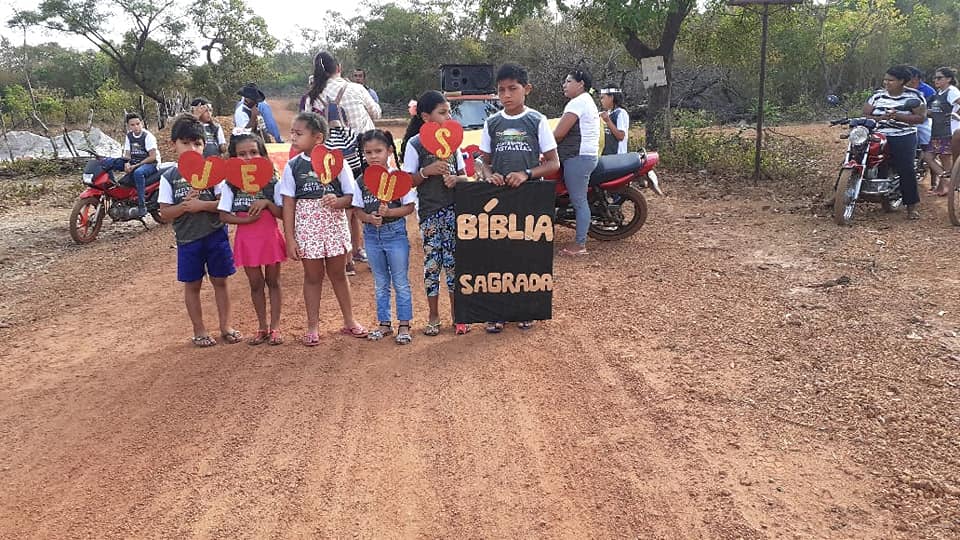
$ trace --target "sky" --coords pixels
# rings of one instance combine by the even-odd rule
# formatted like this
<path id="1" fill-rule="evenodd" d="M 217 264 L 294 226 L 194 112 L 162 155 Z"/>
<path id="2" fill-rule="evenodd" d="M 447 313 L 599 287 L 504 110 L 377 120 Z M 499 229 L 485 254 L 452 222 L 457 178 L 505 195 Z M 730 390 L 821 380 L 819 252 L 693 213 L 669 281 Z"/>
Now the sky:
<path id="1" fill-rule="evenodd" d="M 359 12 L 355 1 L 337 0 L 246 0 L 246 4 L 255 12 L 266 20 L 272 35 L 281 41 L 286 38 L 295 39 L 300 35 L 297 26 L 319 29 L 323 29 L 323 14 L 330 10 L 352 16 Z M 7 27 L 5 22 L 12 17 L 15 10 L 23 10 L 32 9 L 38 4 L 38 0 L 2 0 L 0 4 L 0 35 L 8 38 L 17 44 L 22 43 L 23 35 L 21 31 Z M 55 41 L 70 47 L 88 49 L 93 47 L 83 38 L 48 32 L 31 31 L 27 37 L 28 43 L 33 44 Z M 302 17 L 305 12 L 309 13 L 311 17 Z M 371 3 L 382 3 L 375 0 Z"/>

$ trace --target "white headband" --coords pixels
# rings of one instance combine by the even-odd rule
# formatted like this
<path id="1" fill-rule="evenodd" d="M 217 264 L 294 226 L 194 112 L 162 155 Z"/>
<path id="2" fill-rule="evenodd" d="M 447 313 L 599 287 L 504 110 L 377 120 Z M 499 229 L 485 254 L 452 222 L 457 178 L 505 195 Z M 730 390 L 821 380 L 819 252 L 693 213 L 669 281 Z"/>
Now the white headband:
<path id="1" fill-rule="evenodd" d="M 602 94 L 607 94 L 622 93 L 622 90 L 618 88 L 605 88 L 600 90 L 601 95 Z"/>

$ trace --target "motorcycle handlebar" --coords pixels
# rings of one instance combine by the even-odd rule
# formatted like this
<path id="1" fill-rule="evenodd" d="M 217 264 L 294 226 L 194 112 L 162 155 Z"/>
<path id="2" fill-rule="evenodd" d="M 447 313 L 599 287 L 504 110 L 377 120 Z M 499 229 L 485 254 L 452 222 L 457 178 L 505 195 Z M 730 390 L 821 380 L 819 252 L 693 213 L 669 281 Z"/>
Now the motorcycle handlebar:
<path id="1" fill-rule="evenodd" d="M 830 121 L 829 124 L 831 126 L 848 124 L 850 119 L 848 118 L 844 118 L 842 119 L 838 119 Z"/>

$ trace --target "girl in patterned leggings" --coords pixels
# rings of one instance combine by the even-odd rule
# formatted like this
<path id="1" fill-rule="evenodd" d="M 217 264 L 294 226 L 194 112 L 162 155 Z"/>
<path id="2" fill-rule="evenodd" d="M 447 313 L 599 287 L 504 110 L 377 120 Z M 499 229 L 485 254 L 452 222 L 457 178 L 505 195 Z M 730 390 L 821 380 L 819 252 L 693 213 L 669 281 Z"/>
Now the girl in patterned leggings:
<path id="1" fill-rule="evenodd" d="M 429 307 L 429 318 L 423 333 L 428 336 L 439 335 L 441 324 L 439 312 L 440 272 L 444 270 L 446 286 L 450 298 L 451 318 L 455 320 L 453 315 L 455 274 L 456 217 L 454 207 L 454 187 L 457 181 L 468 179 L 464 175 L 465 167 L 462 154 L 456 152 L 446 160 L 441 160 L 428 151 L 420 141 L 419 130 L 427 122 L 441 123 L 450 119 L 450 106 L 443 95 L 436 91 L 427 91 L 418 99 L 415 114 L 407 128 L 402 146 L 404 150 L 402 170 L 413 175 L 413 185 L 417 187 L 419 202 L 418 211 L 424 250 L 424 281 Z M 456 334 L 461 335 L 471 331 L 468 324 L 455 324 Z"/>

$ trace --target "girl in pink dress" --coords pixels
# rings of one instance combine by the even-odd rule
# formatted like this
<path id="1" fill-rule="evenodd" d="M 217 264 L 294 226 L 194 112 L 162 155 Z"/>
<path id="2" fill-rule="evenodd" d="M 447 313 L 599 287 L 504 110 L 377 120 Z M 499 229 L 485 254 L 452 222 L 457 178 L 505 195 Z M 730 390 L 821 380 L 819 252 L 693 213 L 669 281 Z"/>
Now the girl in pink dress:
<path id="1" fill-rule="evenodd" d="M 352 204 L 353 195 L 358 188 L 350 168 L 344 165 L 337 177 L 324 185 L 314 170 L 310 155 L 314 148 L 323 145 L 328 129 L 325 119 L 311 112 L 304 112 L 296 117 L 291 128 L 290 141 L 292 148 L 301 153 L 287 161 L 277 190 L 283 198 L 283 218 L 288 257 L 302 262 L 304 270 L 304 299 L 307 312 L 307 331 L 302 342 L 307 346 L 319 345 L 319 309 L 324 274 L 329 277 L 343 317 L 342 334 L 364 339 L 368 331 L 354 320 L 350 288 L 345 269 L 347 259 L 350 255 L 351 241 L 346 211 Z"/>
<path id="2" fill-rule="evenodd" d="M 278 226 L 277 218 L 282 217 L 282 199 L 276 191 L 277 178 L 275 176 L 268 185 L 255 195 L 249 194 L 231 185 L 224 184 L 218 208 L 222 222 L 236 224 L 234 247 L 235 264 L 244 269 L 249 281 L 252 300 L 259 323 L 259 331 L 247 342 L 251 345 L 258 345 L 268 341 L 270 345 L 280 345 L 283 340 L 279 326 L 282 301 L 279 279 L 280 273 L 280 263 L 286 260 L 286 244 Z M 229 156 L 244 159 L 268 156 L 263 140 L 258 135 L 242 134 L 232 137 L 229 146 Z M 269 289 L 270 301 L 270 321 L 267 325 L 265 287 Z"/>

